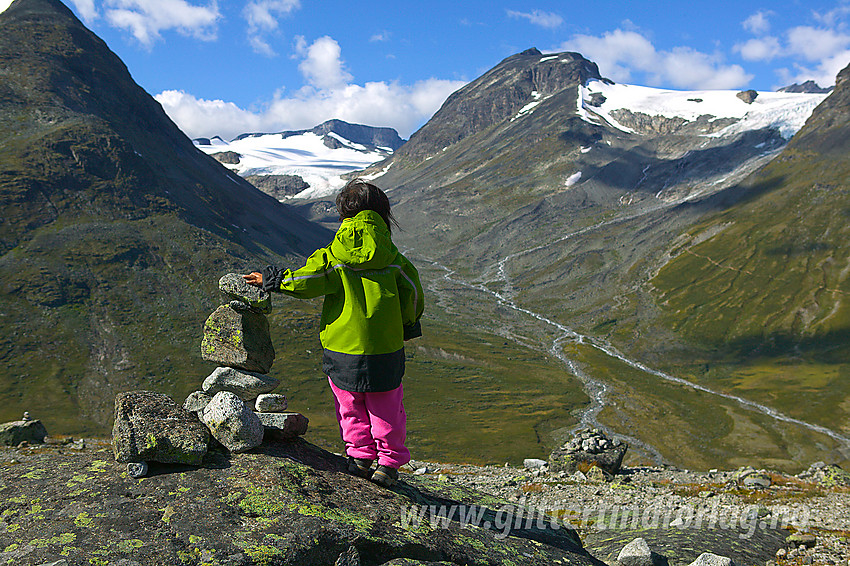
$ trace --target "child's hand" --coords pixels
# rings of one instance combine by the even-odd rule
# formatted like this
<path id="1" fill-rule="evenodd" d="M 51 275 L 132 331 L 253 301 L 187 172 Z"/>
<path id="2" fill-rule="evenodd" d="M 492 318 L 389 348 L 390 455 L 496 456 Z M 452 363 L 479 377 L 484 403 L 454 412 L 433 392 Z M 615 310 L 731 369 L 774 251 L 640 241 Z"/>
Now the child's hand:
<path id="1" fill-rule="evenodd" d="M 258 272 L 254 272 L 243 276 L 247 283 L 255 286 L 262 287 L 263 283 L 263 275 Z"/>

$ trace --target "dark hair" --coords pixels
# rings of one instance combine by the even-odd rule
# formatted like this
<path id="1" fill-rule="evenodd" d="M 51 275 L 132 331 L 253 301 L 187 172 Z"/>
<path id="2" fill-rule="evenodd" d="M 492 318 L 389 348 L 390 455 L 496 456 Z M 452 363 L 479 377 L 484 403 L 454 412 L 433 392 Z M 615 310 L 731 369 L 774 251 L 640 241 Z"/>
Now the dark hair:
<path id="1" fill-rule="evenodd" d="M 353 218 L 356 214 L 365 210 L 372 210 L 381 216 L 391 233 L 393 226 L 401 228 L 391 212 L 389 200 L 385 193 L 378 187 L 360 178 L 355 178 L 347 183 L 336 197 L 336 204 L 340 221 L 349 218 Z"/>

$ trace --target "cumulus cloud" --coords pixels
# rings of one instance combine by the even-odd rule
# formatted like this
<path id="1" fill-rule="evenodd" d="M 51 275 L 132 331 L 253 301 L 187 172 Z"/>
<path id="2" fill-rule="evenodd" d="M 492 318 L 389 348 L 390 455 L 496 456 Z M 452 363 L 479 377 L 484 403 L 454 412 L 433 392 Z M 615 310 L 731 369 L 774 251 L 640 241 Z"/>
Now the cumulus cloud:
<path id="1" fill-rule="evenodd" d="M 549 29 L 553 29 L 559 27 L 563 22 L 563 18 L 559 15 L 555 13 L 545 12 L 537 9 L 530 12 L 523 12 L 512 10 L 506 10 L 508 17 L 516 19 L 526 19 L 531 23 L 538 26 Z"/>
<path id="2" fill-rule="evenodd" d="M 734 45 L 734 51 L 739 52 L 744 59 L 748 61 L 770 61 L 783 54 L 783 50 L 778 39 L 775 37 L 768 36 L 764 37 L 751 39 L 741 44 Z"/>
<path id="3" fill-rule="evenodd" d="M 799 26 L 788 31 L 788 48 L 791 53 L 799 54 L 809 61 L 820 61 L 834 56 L 837 51 L 847 48 L 850 43 L 850 36 L 832 29 L 815 28 L 808 26 Z"/>
<path id="4" fill-rule="evenodd" d="M 321 89 L 332 89 L 341 87 L 354 78 L 344 69 L 344 64 L 341 58 L 341 49 L 337 41 L 328 36 L 321 37 L 308 46 L 304 37 L 298 36 L 296 40 L 295 50 L 297 55 L 303 57 L 303 61 L 299 65 L 299 69 L 309 85 Z"/>
<path id="5" fill-rule="evenodd" d="M 216 38 L 217 30 L 217 23 L 221 16 L 215 0 L 207 5 L 200 6 L 191 4 L 184 0 L 106 0 L 103 5 L 105 19 L 115 27 L 129 31 L 142 44 L 149 47 L 161 37 L 161 32 L 165 30 L 175 30 L 182 34 L 204 40 L 212 40 Z"/>
<path id="6" fill-rule="evenodd" d="M 720 55 L 703 53 L 687 47 L 678 47 L 668 51 L 658 51 L 648 39 L 638 32 L 618 29 L 600 36 L 577 35 L 560 46 L 559 50 L 577 51 L 597 63 L 602 74 L 620 82 L 630 82 L 639 78 L 635 76 L 638 72 L 649 85 L 667 85 L 687 89 L 731 89 L 744 87 L 753 77 L 745 72 L 741 66 L 724 64 Z"/>
<path id="7" fill-rule="evenodd" d="M 329 119 L 335 118 L 354 123 L 393 127 L 406 138 L 439 108 L 448 95 L 464 85 L 463 81 L 442 80 L 433 78 L 406 85 L 395 82 L 368 82 L 363 85 L 353 84 L 351 75 L 344 70 L 339 44 L 330 37 L 319 38 L 309 45 L 302 36 L 296 39 L 295 55 L 303 59 L 299 66 L 306 85 L 288 97 L 278 93 L 259 111 L 246 110 L 231 102 L 201 99 L 182 91 L 165 91 L 155 97 L 169 115 L 187 135 L 193 138 L 219 135 L 228 140 L 248 131 L 265 132 L 310 128 Z"/>
<path id="8" fill-rule="evenodd" d="M 768 18 L 773 15 L 773 11 L 759 11 L 746 19 L 742 24 L 745 29 L 756 35 L 762 35 L 767 34 L 770 30 L 770 23 Z"/>
<path id="9" fill-rule="evenodd" d="M 349 84 L 340 88 L 305 94 L 299 93 L 291 97 L 275 97 L 263 110 L 254 112 L 240 108 L 235 103 L 218 100 L 204 100 L 182 91 L 165 91 L 155 97 L 175 123 L 191 138 L 219 135 L 227 140 L 247 132 L 269 132 L 310 128 L 332 118 L 368 125 L 394 127 L 405 139 L 436 111 L 447 97 L 466 83 L 432 78 L 408 86 L 394 82 L 373 82 L 363 85 Z"/>
<path id="10" fill-rule="evenodd" d="M 249 42 L 256 53 L 271 56 L 276 54 L 266 38 L 267 34 L 276 31 L 279 25 L 278 19 L 291 13 L 300 7 L 300 0 L 253 0 L 244 7 L 242 14 L 248 25 L 247 33 Z"/>

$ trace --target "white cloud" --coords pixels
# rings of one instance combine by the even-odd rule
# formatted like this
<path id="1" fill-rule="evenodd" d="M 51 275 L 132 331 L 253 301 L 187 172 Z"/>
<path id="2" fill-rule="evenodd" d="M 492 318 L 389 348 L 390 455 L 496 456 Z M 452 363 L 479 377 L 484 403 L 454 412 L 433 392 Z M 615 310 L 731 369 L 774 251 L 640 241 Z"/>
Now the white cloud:
<path id="1" fill-rule="evenodd" d="M 439 108 L 448 95 L 464 85 L 465 81 L 452 81 L 433 78 L 406 85 L 395 82 L 370 82 L 363 85 L 351 84 L 352 76 L 343 69 L 340 45 L 327 35 L 308 45 L 304 37 L 296 37 L 295 54 L 304 59 L 299 66 L 305 80 L 306 85 L 290 96 L 284 97 L 280 91 L 259 111 L 244 110 L 232 102 L 200 99 L 182 91 L 164 91 L 155 97 L 169 115 L 187 135 L 193 138 L 220 135 L 227 140 L 247 132 L 268 132 L 310 128 L 327 120 L 335 118 L 355 123 L 396 128 L 402 137 L 407 137 Z"/>
<path id="2" fill-rule="evenodd" d="M 770 23 L 768 18 L 774 14 L 772 11 L 759 11 L 746 19 L 742 24 L 745 29 L 756 35 L 762 35 L 767 34 L 770 30 Z"/>
<path id="3" fill-rule="evenodd" d="M 370 38 L 369 42 L 385 42 L 390 40 L 391 33 L 385 30 L 381 32 L 374 34 Z"/>
<path id="4" fill-rule="evenodd" d="M 741 44 L 736 44 L 733 48 L 735 52 L 739 52 L 744 59 L 748 61 L 769 61 L 783 54 L 783 50 L 778 39 L 771 36 L 751 39 Z"/>
<path id="5" fill-rule="evenodd" d="M 799 26 L 788 31 L 788 49 L 790 53 L 797 54 L 810 61 L 821 61 L 833 57 L 837 51 L 847 48 L 850 44 L 850 36 L 832 29 L 820 29 L 807 26 Z"/>
<path id="6" fill-rule="evenodd" d="M 161 31 L 174 29 L 182 34 L 205 40 L 212 40 L 216 38 L 218 20 L 221 16 L 216 0 L 205 6 L 198 6 L 190 4 L 184 0 L 107 0 L 104 4 L 104 14 L 108 22 L 115 27 L 130 31 L 139 42 L 149 47 L 157 40 L 161 38 Z"/>
<path id="7" fill-rule="evenodd" d="M 526 19 L 531 23 L 538 26 L 550 29 L 558 28 L 563 22 L 563 18 L 559 15 L 555 13 L 541 11 L 536 9 L 529 13 L 512 10 L 506 10 L 508 16 L 517 19 Z"/>
<path id="8" fill-rule="evenodd" d="M 310 128 L 332 118 L 369 125 L 394 127 L 405 139 L 436 111 L 446 98 L 465 83 L 461 81 L 429 79 L 410 85 L 402 85 L 398 83 L 374 82 L 363 85 L 350 84 L 334 89 L 306 93 L 300 92 L 290 98 L 276 97 L 261 111 L 253 112 L 240 108 L 233 103 L 220 100 L 203 100 L 181 91 L 165 91 L 155 97 L 175 123 L 191 138 L 219 136 L 229 140 L 245 132 L 270 132 Z"/>
<path id="9" fill-rule="evenodd" d="M 837 74 L 850 63 L 850 49 L 845 49 L 826 58 L 813 67 L 807 67 L 796 63 L 793 71 L 786 69 L 780 69 L 779 74 L 784 84 L 798 83 L 802 83 L 808 80 L 812 80 L 822 87 L 834 85 Z"/>
<path id="10" fill-rule="evenodd" d="M 75 7 L 78 13 L 85 22 L 90 23 L 96 20 L 99 16 L 94 0 L 71 0 Z"/>
<path id="11" fill-rule="evenodd" d="M 341 58 L 341 48 L 335 40 L 328 36 L 321 37 L 308 46 L 305 39 L 300 36 L 296 38 L 295 53 L 305 59 L 299 64 L 299 69 L 309 85 L 321 89 L 331 89 L 338 88 L 346 84 L 353 78 L 344 68 L 344 64 Z"/>
<path id="12" fill-rule="evenodd" d="M 577 35 L 560 46 L 560 50 L 577 51 L 598 64 L 601 74 L 619 82 L 629 82 L 635 80 L 635 74 L 639 72 L 650 85 L 671 85 L 677 88 L 692 89 L 730 89 L 744 87 L 753 77 L 745 72 L 741 65 L 724 65 L 719 55 L 706 54 L 687 47 L 678 47 L 668 51 L 658 51 L 646 37 L 635 31 L 616 30 L 599 36 Z"/>
<path id="13" fill-rule="evenodd" d="M 266 39 L 266 35 L 276 30 L 279 26 L 278 19 L 291 13 L 300 7 L 300 0 L 253 0 L 244 7 L 242 14 L 248 25 L 247 31 L 249 42 L 255 51 L 263 55 L 272 56 L 276 53 Z"/>

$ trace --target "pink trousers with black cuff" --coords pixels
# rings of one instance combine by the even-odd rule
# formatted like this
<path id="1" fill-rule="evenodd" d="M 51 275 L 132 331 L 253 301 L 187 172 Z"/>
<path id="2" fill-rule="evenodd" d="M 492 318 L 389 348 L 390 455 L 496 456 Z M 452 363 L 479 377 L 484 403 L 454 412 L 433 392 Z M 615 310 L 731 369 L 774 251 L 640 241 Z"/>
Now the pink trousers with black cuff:
<path id="1" fill-rule="evenodd" d="M 403 396 L 402 386 L 388 392 L 350 392 L 337 388 L 329 378 L 329 382 L 335 397 L 336 414 L 342 438 L 346 445 L 346 455 L 359 459 L 378 460 L 378 464 L 394 468 L 398 468 L 410 461 L 410 453 L 404 444 L 406 437 L 406 416 L 402 402 Z"/>

